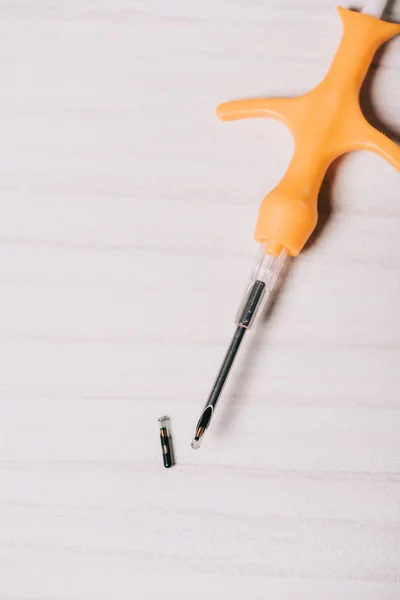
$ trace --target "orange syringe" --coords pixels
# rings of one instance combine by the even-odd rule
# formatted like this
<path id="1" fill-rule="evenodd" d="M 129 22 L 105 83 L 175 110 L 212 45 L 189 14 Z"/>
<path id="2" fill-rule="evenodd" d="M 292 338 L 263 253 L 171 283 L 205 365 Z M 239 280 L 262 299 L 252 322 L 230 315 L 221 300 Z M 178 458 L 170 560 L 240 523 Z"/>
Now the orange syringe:
<path id="1" fill-rule="evenodd" d="M 400 25 L 379 19 L 386 3 L 381 0 L 369 0 L 362 13 L 342 8 L 338 9 L 343 25 L 343 35 L 338 49 L 327 75 L 317 87 L 304 95 L 294 98 L 264 98 L 235 101 L 222 104 L 217 108 L 217 114 L 223 121 L 259 117 L 271 117 L 284 122 L 292 133 L 295 143 L 294 153 L 287 171 L 277 187 L 264 198 L 260 208 L 254 236 L 260 247 L 260 253 L 236 319 L 236 330 L 197 425 L 192 443 L 194 450 L 199 447 L 212 418 L 217 403 L 246 331 L 250 328 L 273 289 L 287 256 L 296 257 L 301 252 L 316 226 L 318 217 L 317 205 L 320 188 L 328 167 L 336 158 L 350 151 L 363 149 L 378 153 L 400 172 L 400 147 L 368 123 L 362 112 L 359 101 L 360 90 L 375 53 L 382 44 L 400 33 Z"/>

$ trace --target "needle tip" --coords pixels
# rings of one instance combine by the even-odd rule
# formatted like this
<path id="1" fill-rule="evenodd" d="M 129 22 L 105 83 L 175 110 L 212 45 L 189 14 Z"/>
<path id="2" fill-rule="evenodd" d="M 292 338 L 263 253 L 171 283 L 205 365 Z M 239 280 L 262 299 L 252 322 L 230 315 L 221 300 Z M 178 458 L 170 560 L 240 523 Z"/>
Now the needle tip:
<path id="1" fill-rule="evenodd" d="M 191 444 L 191 448 L 195 450 L 199 449 L 201 444 L 201 438 L 198 438 L 195 436 L 192 441 Z"/>
<path id="2" fill-rule="evenodd" d="M 192 449 L 199 450 L 202 440 L 202 439 L 211 419 L 213 412 L 213 406 L 207 405 L 202 414 L 197 425 L 195 433 L 191 445 Z"/>

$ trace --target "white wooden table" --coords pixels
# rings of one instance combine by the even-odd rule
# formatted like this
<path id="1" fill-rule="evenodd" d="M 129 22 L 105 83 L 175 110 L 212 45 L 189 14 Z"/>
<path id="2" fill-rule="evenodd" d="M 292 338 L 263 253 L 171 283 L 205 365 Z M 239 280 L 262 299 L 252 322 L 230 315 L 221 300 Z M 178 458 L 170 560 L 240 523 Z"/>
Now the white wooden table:
<path id="1" fill-rule="evenodd" d="M 284 126 L 268 120 L 222 125 L 214 115 L 218 102 L 250 96 L 299 94 L 314 86 L 326 72 L 342 31 L 333 0 L 240 0 L 166 1 L 104 0 L 9 0 L 0 4 L 0 373 L 0 600 L 157 599 L 398 600 L 400 593 L 400 220 L 399 175 L 375 154 L 357 153 L 342 159 L 328 174 L 321 200 L 323 214 L 332 213 L 314 243 L 294 264 L 271 318 L 250 333 L 201 451 L 189 448 L 194 427 L 232 332 L 233 318 L 256 250 L 252 237 L 259 202 L 283 175 L 292 151 L 292 140 Z M 364 104 L 393 135 L 400 132 L 400 39 L 396 39 L 379 59 L 380 67 L 366 88 Z M 163 413 L 171 415 L 177 462 L 172 470 L 162 468 L 157 419 Z M 399 1 L 390 18 L 400 20 Z"/>

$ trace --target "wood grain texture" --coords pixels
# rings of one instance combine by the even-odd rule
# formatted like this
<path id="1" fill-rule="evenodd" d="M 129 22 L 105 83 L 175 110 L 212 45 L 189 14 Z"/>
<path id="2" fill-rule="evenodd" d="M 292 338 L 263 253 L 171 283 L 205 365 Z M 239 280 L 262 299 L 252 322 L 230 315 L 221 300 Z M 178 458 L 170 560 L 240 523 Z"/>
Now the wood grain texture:
<path id="1" fill-rule="evenodd" d="M 283 174 L 292 151 L 291 137 L 282 125 L 269 121 L 220 124 L 214 114 L 220 101 L 250 96 L 299 94 L 314 86 L 326 71 L 341 32 L 332 0 L 236 1 L 32 0 L 10 1 L 0 5 L 0 191 L 0 600 L 174 599 L 397 600 L 400 596 L 400 243 L 399 175 L 376 156 L 362 152 L 347 156 L 329 171 L 320 197 L 324 226 L 306 252 L 293 264 L 273 311 L 248 337 L 202 450 L 195 453 L 189 448 L 193 429 L 231 334 L 233 317 L 254 255 L 252 234 L 259 201 Z M 367 116 L 395 135 L 400 133 L 400 39 L 396 39 L 378 58 L 362 95 Z M 162 468 L 156 417 L 170 413 L 178 465 L 169 471 Z M 400 21 L 399 2 L 390 17 Z"/>

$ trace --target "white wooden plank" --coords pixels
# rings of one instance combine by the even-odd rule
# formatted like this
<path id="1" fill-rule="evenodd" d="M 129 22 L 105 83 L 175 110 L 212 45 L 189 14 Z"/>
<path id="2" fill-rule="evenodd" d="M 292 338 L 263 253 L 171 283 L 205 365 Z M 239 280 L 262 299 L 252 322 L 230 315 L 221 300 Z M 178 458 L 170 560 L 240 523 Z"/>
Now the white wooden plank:
<path id="1" fill-rule="evenodd" d="M 248 96 L 302 94 L 322 79 L 341 34 L 333 1 L 213 2 L 96 0 L 13 0 L 0 6 L 0 77 L 0 195 L 0 600 L 115 598 L 220 598 L 336 600 L 399 600 L 400 447 L 399 436 L 400 270 L 398 174 L 375 155 L 356 153 L 333 165 L 322 188 L 321 212 L 332 211 L 325 228 L 291 268 L 272 314 L 249 334 L 202 450 L 194 454 L 189 445 L 193 429 L 232 331 L 234 315 L 255 251 L 252 235 L 259 202 L 281 177 L 293 150 L 293 141 L 283 125 L 268 121 L 221 124 L 214 114 L 218 102 Z M 393 40 L 373 67 L 378 67 L 368 94 L 377 117 L 395 134 L 398 129 L 400 40 Z M 161 465 L 156 417 L 170 413 L 178 465 L 168 472 Z M 391 18 L 399 19 L 400 3 L 391 6 Z"/>

